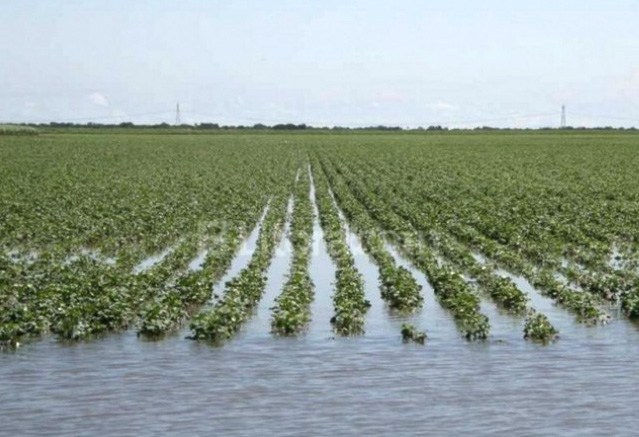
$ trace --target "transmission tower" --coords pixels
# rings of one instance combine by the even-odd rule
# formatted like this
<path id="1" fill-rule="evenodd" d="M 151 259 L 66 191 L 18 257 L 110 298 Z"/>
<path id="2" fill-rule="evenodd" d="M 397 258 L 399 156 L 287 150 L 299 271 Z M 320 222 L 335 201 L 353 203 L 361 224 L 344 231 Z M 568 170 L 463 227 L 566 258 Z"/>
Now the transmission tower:
<path id="1" fill-rule="evenodd" d="M 566 109 L 565 105 L 562 105 L 561 110 L 562 108 L 561 117 L 561 123 L 560 127 L 563 128 L 567 127 L 566 126 Z"/>
<path id="2" fill-rule="evenodd" d="M 180 106 L 178 101 L 176 108 L 176 112 L 175 125 L 178 126 L 181 124 L 180 113 Z"/>

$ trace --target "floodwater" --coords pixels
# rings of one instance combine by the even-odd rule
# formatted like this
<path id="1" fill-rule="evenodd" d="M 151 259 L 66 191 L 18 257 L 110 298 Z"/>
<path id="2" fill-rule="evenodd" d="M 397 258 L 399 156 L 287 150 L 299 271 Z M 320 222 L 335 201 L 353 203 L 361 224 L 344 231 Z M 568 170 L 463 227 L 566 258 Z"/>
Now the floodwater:
<path id="1" fill-rule="evenodd" d="M 202 269 L 205 263 L 207 255 L 208 255 L 209 251 L 208 249 L 204 249 L 199 251 L 196 257 L 189 262 L 188 269 L 191 272 L 196 272 Z"/>
<path id="2" fill-rule="evenodd" d="M 364 337 L 335 338 L 330 331 L 334 270 L 317 225 L 311 272 L 315 286 L 312 321 L 306 334 L 296 338 L 273 337 L 269 332 L 270 307 L 284 280 L 290 259 L 284 239 L 269 271 L 269 281 L 264 299 L 255 317 L 236 338 L 220 348 L 185 339 L 188 328 L 161 341 L 140 340 L 133 331 L 66 346 L 49 337 L 0 355 L 0 436 L 48 435 L 98 436 L 107 435 L 225 435 L 252 436 L 277 435 L 501 435 L 635 435 L 639 422 L 636 413 L 639 377 L 639 328 L 624 319 L 614 318 L 608 326 L 589 327 L 575 323 L 573 316 L 539 295 L 520 278 L 513 277 L 531 297 L 533 306 L 547 315 L 560 332 L 560 340 L 545 347 L 522 340 L 522 320 L 498 313 L 498 309 L 486 303 L 494 333 L 487 342 L 469 343 L 459 337 L 449 313 L 439 306 L 424 276 L 392 250 L 399 263 L 411 269 L 422 286 L 426 304 L 420 313 L 404 319 L 390 314 L 379 297 L 376 268 L 360 250 L 354 250 L 357 266 L 365 276 L 367 291 L 371 304 Z M 402 343 L 399 327 L 407 319 L 428 333 L 426 346 Z M 255 230 L 223 281 L 229 279 L 247 263 L 255 243 Z M 349 238 L 355 246 L 357 238 L 349 233 Z"/>
<path id="3" fill-rule="evenodd" d="M 133 268 L 133 273 L 138 274 L 148 270 L 163 260 L 174 251 L 178 248 L 178 243 L 165 249 L 161 252 L 150 256 L 146 258 Z"/>

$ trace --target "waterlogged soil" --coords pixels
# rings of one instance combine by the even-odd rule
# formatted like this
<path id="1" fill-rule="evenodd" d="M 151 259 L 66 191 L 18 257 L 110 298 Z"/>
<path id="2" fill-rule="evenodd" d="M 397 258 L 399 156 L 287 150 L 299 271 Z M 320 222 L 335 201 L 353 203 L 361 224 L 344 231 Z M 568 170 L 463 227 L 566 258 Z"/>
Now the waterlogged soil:
<path id="1" fill-rule="evenodd" d="M 425 277 L 390 247 L 399 264 L 410 269 L 423 288 L 425 308 L 410 317 L 391 314 L 379 296 L 377 268 L 362 251 L 354 234 L 348 234 L 358 268 L 365 277 L 367 298 L 371 300 L 364 337 L 337 338 L 330 332 L 334 269 L 323 244 L 321 230 L 316 226 L 311 274 L 315 285 L 312 321 L 307 332 L 298 338 L 274 337 L 270 333 L 270 307 L 282 286 L 291 259 L 285 235 L 271 266 L 264 298 L 253 319 L 234 340 L 219 348 L 185 339 L 188 327 L 161 341 L 142 341 L 131 331 L 88 342 L 64 344 L 48 337 L 10 352 L 0 353 L 0 435 L 180 435 L 208 434 L 249 436 L 258 435 L 438 435 L 467 433 L 473 435 L 633 435 L 639 423 L 635 415 L 639 377 L 639 328 L 621 317 L 614 317 L 607 326 L 591 327 L 575 323 L 573 316 L 539 294 L 522 279 L 512 276 L 516 283 L 531 296 L 531 304 L 546 315 L 560 332 L 560 340 L 545 347 L 522 340 L 523 321 L 501 313 L 493 304 L 486 303 L 493 333 L 487 342 L 469 343 L 459 337 L 449 313 L 439 306 Z M 257 234 L 255 229 L 215 292 L 223 292 L 223 284 L 249 262 Z M 399 327 L 408 320 L 429 335 L 425 346 L 402 343 Z"/>

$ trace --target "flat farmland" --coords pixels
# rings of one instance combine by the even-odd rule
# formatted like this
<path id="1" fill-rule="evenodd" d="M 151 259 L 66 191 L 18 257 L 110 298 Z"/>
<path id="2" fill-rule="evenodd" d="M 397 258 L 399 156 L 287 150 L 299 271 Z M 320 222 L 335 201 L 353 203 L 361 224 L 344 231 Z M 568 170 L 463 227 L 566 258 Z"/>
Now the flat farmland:
<path id="1" fill-rule="evenodd" d="M 366 431 L 357 420 L 365 417 L 369 431 L 392 431 L 393 420 L 416 432 L 467 412 L 473 425 L 510 429 L 498 410 L 521 415 L 521 431 L 555 433 L 568 430 L 573 422 L 597 430 L 598 412 L 585 405 L 605 398 L 620 416 L 619 430 L 629 429 L 639 358 L 639 186 L 639 135 L 632 132 L 574 131 L 428 132 L 335 132 L 174 134 L 103 132 L 66 132 L 0 136 L 0 371 L 15 414 L 29 414 L 29 393 L 20 392 L 21 380 L 36 377 L 43 362 L 56 372 L 77 374 L 76 395 L 59 404 L 53 400 L 70 390 L 52 383 L 38 395 L 41 410 L 29 424 L 9 421 L 14 435 L 53 418 L 69 418 L 70 433 L 82 429 L 69 412 L 97 392 L 96 380 L 119 387 L 89 408 L 110 408 L 114 430 L 151 434 L 164 431 L 162 420 L 149 424 L 141 414 L 116 405 L 119 399 L 142 404 L 141 410 L 181 414 L 177 404 L 161 397 L 149 400 L 149 383 L 160 394 L 159 368 L 185 383 L 174 392 L 194 433 L 207 417 L 227 432 L 261 426 L 265 433 L 293 433 L 300 426 L 331 429 L 338 432 Z M 366 391 L 385 394 L 403 410 L 386 411 L 380 403 L 350 405 Z M 291 408 L 262 406 L 264 399 L 284 399 Z M 205 390 L 211 403 L 202 405 L 207 396 L 191 397 L 197 390 Z M 421 411 L 437 397 L 437 411 Z M 311 407 L 318 413 L 312 417 L 300 417 Z M 318 404 L 312 407 L 306 393 L 313 393 Z M 458 431 L 475 432 L 459 421 Z M 283 418 L 291 429 L 276 428 Z M 544 414 L 543 426 L 534 420 Z"/>

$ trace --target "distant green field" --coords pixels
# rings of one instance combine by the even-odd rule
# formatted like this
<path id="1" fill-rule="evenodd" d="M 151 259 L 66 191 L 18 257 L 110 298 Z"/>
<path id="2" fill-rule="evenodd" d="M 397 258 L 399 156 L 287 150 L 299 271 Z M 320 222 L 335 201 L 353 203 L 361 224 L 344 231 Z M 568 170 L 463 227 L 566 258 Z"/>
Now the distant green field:
<path id="1" fill-rule="evenodd" d="M 193 338 L 220 343 L 231 339 L 252 314 L 263 293 L 268 267 L 288 220 L 294 253 L 288 280 L 273 312 L 274 335 L 301 335 L 312 317 L 308 309 L 316 291 L 308 276 L 313 220 L 321 222 L 330 256 L 336 267 L 332 326 L 336 335 L 362 335 L 368 307 L 344 226 L 348 224 L 379 269 L 379 291 L 390 311 L 408 315 L 426 305 L 442 305 L 454 320 L 461 336 L 477 341 L 489 336 L 490 322 L 480 309 L 481 299 L 491 300 L 512 316 L 521 318 L 526 339 L 548 341 L 557 333 L 544 315 L 534 310 L 527 295 L 503 271 L 525 278 L 542 294 L 553 299 L 581 323 L 598 324 L 606 320 L 606 305 L 615 304 L 630 318 L 639 318 L 639 134 L 627 132 L 507 132 L 481 133 L 343 133 L 318 132 L 175 135 L 124 133 L 42 133 L 37 136 L 0 135 L 0 343 L 6 346 L 50 333 L 66 339 L 82 339 L 133 328 L 143 335 L 159 337 L 190 321 Z M 223 297 L 210 304 L 212 286 L 224 275 L 246 237 L 256 226 L 261 230 L 251 262 L 227 285 Z M 389 248 L 394 247 L 426 274 L 439 302 L 425 302 L 413 274 L 399 265 Z M 200 270 L 188 269 L 191 261 L 201 253 L 207 254 Z M 151 255 L 163 254 L 145 269 L 140 267 Z M 407 338 L 420 336 L 408 325 Z"/>

